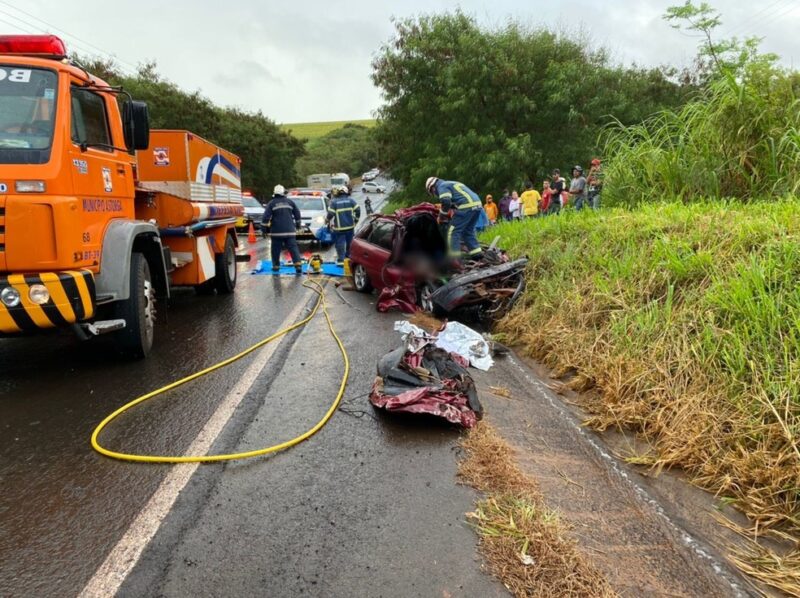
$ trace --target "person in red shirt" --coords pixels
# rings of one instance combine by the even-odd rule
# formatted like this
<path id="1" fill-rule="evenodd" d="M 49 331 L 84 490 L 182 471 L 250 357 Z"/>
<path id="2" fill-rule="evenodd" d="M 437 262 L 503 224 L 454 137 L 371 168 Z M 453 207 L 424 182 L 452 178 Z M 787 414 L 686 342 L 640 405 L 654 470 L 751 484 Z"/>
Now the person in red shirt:
<path id="1" fill-rule="evenodd" d="M 550 204 L 552 193 L 549 180 L 545 180 L 543 184 L 542 201 L 540 214 L 547 214 Z"/>

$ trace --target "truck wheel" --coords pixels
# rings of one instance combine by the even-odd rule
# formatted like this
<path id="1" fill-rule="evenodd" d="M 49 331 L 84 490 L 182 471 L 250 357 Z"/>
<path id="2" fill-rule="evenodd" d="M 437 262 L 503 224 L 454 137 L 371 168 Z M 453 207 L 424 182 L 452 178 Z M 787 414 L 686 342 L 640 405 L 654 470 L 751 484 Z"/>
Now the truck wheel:
<path id="1" fill-rule="evenodd" d="M 373 288 L 371 284 L 366 270 L 362 264 L 355 264 L 353 268 L 353 276 L 354 286 L 357 291 L 364 293 L 370 293 Z"/>
<path id="2" fill-rule="evenodd" d="M 130 273 L 130 295 L 127 300 L 118 302 L 115 306 L 115 318 L 126 320 L 126 327 L 122 330 L 115 333 L 115 342 L 120 351 L 135 358 L 145 358 L 150 351 L 153 344 L 155 320 L 155 289 L 152 282 L 149 264 L 141 253 L 135 252 L 131 254 Z"/>
<path id="3" fill-rule="evenodd" d="M 234 242 L 229 234 L 226 238 L 225 246 L 223 252 L 217 255 L 215 259 L 216 272 L 215 277 L 215 287 L 219 294 L 229 294 L 233 293 L 236 285 L 237 277 L 236 259 Z"/>

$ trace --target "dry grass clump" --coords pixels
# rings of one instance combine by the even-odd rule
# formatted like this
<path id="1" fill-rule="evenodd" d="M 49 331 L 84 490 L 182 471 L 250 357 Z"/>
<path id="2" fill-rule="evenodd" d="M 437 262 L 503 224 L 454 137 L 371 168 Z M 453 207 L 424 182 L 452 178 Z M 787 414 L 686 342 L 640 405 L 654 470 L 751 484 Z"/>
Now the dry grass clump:
<path id="1" fill-rule="evenodd" d="M 566 527 L 555 512 L 547 508 L 534 482 L 521 471 L 514 461 L 512 450 L 486 422 L 481 422 L 461 441 L 467 457 L 459 464 L 459 475 L 464 482 L 487 494 L 487 498 L 479 501 L 474 512 L 468 515 L 480 536 L 480 551 L 486 560 L 489 570 L 517 597 L 608 597 L 616 595 L 601 573 L 578 551 L 575 541 L 566 535 Z"/>
<path id="2" fill-rule="evenodd" d="M 719 202 L 651 205 L 635 211 L 609 210 L 599 213 L 565 213 L 561 217 L 498 226 L 491 235 L 501 234 L 512 254 L 528 254 L 531 260 L 526 295 L 499 325 L 506 340 L 525 347 L 528 353 L 560 373 L 572 373 L 569 385 L 579 391 L 593 389 L 586 401 L 594 428 L 615 426 L 635 430 L 651 444 L 647 453 L 630 458 L 657 468 L 679 466 L 690 472 L 694 482 L 726 499 L 753 519 L 754 528 L 778 530 L 796 543 L 800 538 L 800 251 L 800 203 L 795 199 L 744 205 Z M 776 559 L 789 578 L 800 576 L 797 559 Z"/>

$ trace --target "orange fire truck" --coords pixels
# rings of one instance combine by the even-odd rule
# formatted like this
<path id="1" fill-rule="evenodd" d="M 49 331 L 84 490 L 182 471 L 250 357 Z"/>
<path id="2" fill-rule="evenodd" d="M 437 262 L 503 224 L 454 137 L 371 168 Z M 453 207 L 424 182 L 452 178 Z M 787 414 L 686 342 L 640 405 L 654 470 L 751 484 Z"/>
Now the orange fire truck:
<path id="1" fill-rule="evenodd" d="M 156 299 L 169 298 L 171 285 L 193 286 L 200 292 L 232 293 L 236 285 L 235 222 L 242 213 L 240 159 L 187 131 L 150 131 L 147 106 L 69 62 L 63 41 L 54 36 L 14 36 L 0 36 L 0 335 L 14 335 L 59 327 L 71 327 L 82 340 L 108 332 L 124 353 L 143 358 L 153 344 Z"/>

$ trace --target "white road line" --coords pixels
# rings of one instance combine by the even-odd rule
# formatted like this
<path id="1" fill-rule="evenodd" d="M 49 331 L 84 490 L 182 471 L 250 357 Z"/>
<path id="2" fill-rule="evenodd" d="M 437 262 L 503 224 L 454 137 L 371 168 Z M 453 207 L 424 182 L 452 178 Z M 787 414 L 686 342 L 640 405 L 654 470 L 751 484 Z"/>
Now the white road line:
<path id="1" fill-rule="evenodd" d="M 136 564 L 145 548 L 156 533 L 199 464 L 198 463 L 175 464 L 150 499 L 80 593 L 79 598 L 102 598 L 115 595 Z M 260 350 L 232 390 L 225 398 L 189 447 L 186 454 L 203 454 L 207 453 L 260 373 L 286 337 L 279 342 L 271 343 Z M 297 321 L 307 302 L 300 301 L 277 329 L 282 329 Z"/>

